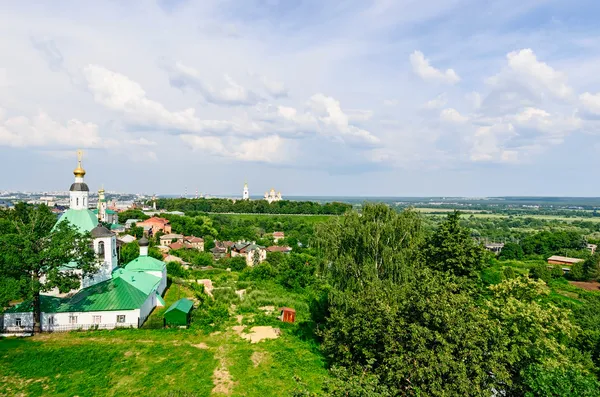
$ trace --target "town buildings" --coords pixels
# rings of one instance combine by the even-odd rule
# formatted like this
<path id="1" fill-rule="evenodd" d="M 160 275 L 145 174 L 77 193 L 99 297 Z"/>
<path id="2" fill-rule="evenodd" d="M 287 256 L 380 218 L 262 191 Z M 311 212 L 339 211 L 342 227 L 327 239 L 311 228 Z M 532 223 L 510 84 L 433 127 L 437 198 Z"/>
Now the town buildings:
<path id="1" fill-rule="evenodd" d="M 136 222 L 136 226 L 143 227 L 145 232 L 146 232 L 150 235 L 154 235 L 158 232 L 162 232 L 166 234 L 171 233 L 171 225 L 169 220 L 164 218 L 154 216 L 144 221 Z"/>
<path id="2" fill-rule="evenodd" d="M 116 235 L 99 223 L 97 215 L 89 209 L 89 187 L 84 181 L 85 172 L 81 163 L 81 152 L 78 152 L 78 165 L 74 172 L 75 180 L 70 188 L 69 209 L 62 214 L 54 227 L 64 222 L 68 222 L 80 231 L 91 233 L 93 248 L 98 258 L 98 268 L 95 273 L 82 277 L 80 287 L 63 295 L 57 290 L 52 290 L 40 296 L 41 306 L 41 331 L 62 331 L 94 328 L 109 329 L 119 327 L 140 327 L 155 307 L 165 305 L 162 297 L 167 281 L 167 270 L 164 262 L 148 256 L 149 241 L 145 238 L 139 239 L 140 255 L 122 268 L 117 267 Z M 8 309 L 3 316 L 3 329 L 9 332 L 16 332 L 33 329 L 33 301 L 26 301 L 18 305 Z M 76 267 L 76 263 L 66 263 L 59 271 L 81 273 Z"/>
<path id="3" fill-rule="evenodd" d="M 231 257 L 241 256 L 245 258 L 247 266 L 251 267 L 266 260 L 267 250 L 263 247 L 258 245 L 253 242 L 248 242 L 240 241 L 232 245 L 230 253 Z"/>

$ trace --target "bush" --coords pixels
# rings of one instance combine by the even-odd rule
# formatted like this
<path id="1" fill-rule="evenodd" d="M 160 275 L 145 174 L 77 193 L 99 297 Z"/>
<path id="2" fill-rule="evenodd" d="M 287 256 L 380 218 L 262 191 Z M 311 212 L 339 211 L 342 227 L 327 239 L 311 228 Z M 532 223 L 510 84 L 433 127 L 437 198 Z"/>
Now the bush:
<path id="1" fill-rule="evenodd" d="M 547 265 L 545 264 L 540 264 L 531 268 L 529 272 L 530 277 L 534 279 L 537 279 L 545 281 L 547 283 L 549 283 L 552 277 Z"/>
<path id="2" fill-rule="evenodd" d="M 584 271 L 584 267 L 582 262 L 574 263 L 569 274 L 569 278 L 576 281 L 586 281 L 586 276 Z"/>
<path id="3" fill-rule="evenodd" d="M 503 270 L 503 274 L 505 279 L 512 279 L 516 277 L 516 274 L 513 268 L 511 267 L 505 267 Z"/>
<path id="4" fill-rule="evenodd" d="M 239 256 L 237 257 L 229 258 L 229 268 L 233 271 L 240 271 L 244 270 L 247 266 L 246 259 L 243 257 Z"/>
<path id="5" fill-rule="evenodd" d="M 558 266 L 554 266 L 551 270 L 551 277 L 557 279 L 555 278 L 560 278 L 564 276 L 564 273 L 561 267 L 561 266 L 556 265 Z"/>
<path id="6" fill-rule="evenodd" d="M 168 262 L 166 266 L 167 268 L 167 274 L 173 277 L 187 278 L 187 271 L 182 267 L 180 263 L 172 261 L 173 262 Z"/>
<path id="7" fill-rule="evenodd" d="M 278 274 L 276 270 L 268 263 L 264 262 L 252 268 L 246 268 L 240 275 L 239 280 L 263 281 L 264 280 L 273 280 Z"/>
<path id="8" fill-rule="evenodd" d="M 523 259 L 524 255 L 523 249 L 519 244 L 513 243 L 506 243 L 499 254 L 499 258 L 506 260 L 519 260 Z"/>

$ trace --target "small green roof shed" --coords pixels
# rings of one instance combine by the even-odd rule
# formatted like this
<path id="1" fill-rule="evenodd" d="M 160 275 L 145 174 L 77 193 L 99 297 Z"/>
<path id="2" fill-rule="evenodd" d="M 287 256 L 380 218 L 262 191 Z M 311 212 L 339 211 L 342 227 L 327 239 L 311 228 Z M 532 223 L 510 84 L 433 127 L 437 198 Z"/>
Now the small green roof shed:
<path id="1" fill-rule="evenodd" d="M 186 298 L 182 298 L 174 303 L 169 307 L 165 313 L 164 318 L 164 322 L 165 326 L 188 326 L 190 322 L 191 318 L 191 313 L 193 306 L 193 302 Z"/>

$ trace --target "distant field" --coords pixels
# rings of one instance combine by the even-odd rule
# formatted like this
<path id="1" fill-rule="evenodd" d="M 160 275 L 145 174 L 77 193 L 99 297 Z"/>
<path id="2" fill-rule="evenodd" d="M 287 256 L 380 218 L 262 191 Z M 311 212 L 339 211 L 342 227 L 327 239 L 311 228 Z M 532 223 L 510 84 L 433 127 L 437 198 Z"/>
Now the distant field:
<path id="1" fill-rule="evenodd" d="M 547 220 L 554 220 L 566 222 L 583 221 L 600 222 L 600 217 L 571 217 L 555 215 L 520 214 L 522 215 L 511 215 L 513 218 L 531 218 Z M 480 213 L 483 211 L 471 210 L 462 210 L 461 208 L 460 212 L 466 214 L 465 216 L 472 216 L 476 218 L 493 218 L 497 219 L 502 218 L 508 218 L 509 215 L 501 214 L 492 214 Z M 453 209 L 425 208 L 416 208 L 416 210 L 426 215 L 440 215 L 454 211 Z"/>

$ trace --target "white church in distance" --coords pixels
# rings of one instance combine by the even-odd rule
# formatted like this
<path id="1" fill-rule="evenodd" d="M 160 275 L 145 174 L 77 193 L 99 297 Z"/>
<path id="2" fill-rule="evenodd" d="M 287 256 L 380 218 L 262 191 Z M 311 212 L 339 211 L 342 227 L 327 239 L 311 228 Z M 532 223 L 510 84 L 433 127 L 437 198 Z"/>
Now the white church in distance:
<path id="1" fill-rule="evenodd" d="M 85 171 L 81 165 L 81 152 L 78 152 L 78 165 L 74 172 L 75 180 L 70 189 L 70 208 L 62 214 L 57 223 L 68 222 L 83 232 L 91 234 L 94 250 L 98 257 L 99 267 L 95 273 L 82 278 L 80 288 L 61 295 L 58 290 L 52 290 L 40 297 L 42 310 L 41 323 L 42 331 L 56 331 L 94 328 L 109 329 L 119 327 L 140 327 L 155 307 L 164 305 L 163 295 L 167 282 L 166 263 L 148 256 L 148 239 L 139 239 L 140 255 L 121 269 L 118 265 L 115 234 L 98 222 L 98 215 L 89 209 L 89 188 L 84 181 Z M 4 315 L 4 328 L 12 332 L 33 327 L 32 301 L 26 301 L 7 310 Z M 73 263 L 68 263 L 60 270 L 66 272 L 80 272 Z"/>

